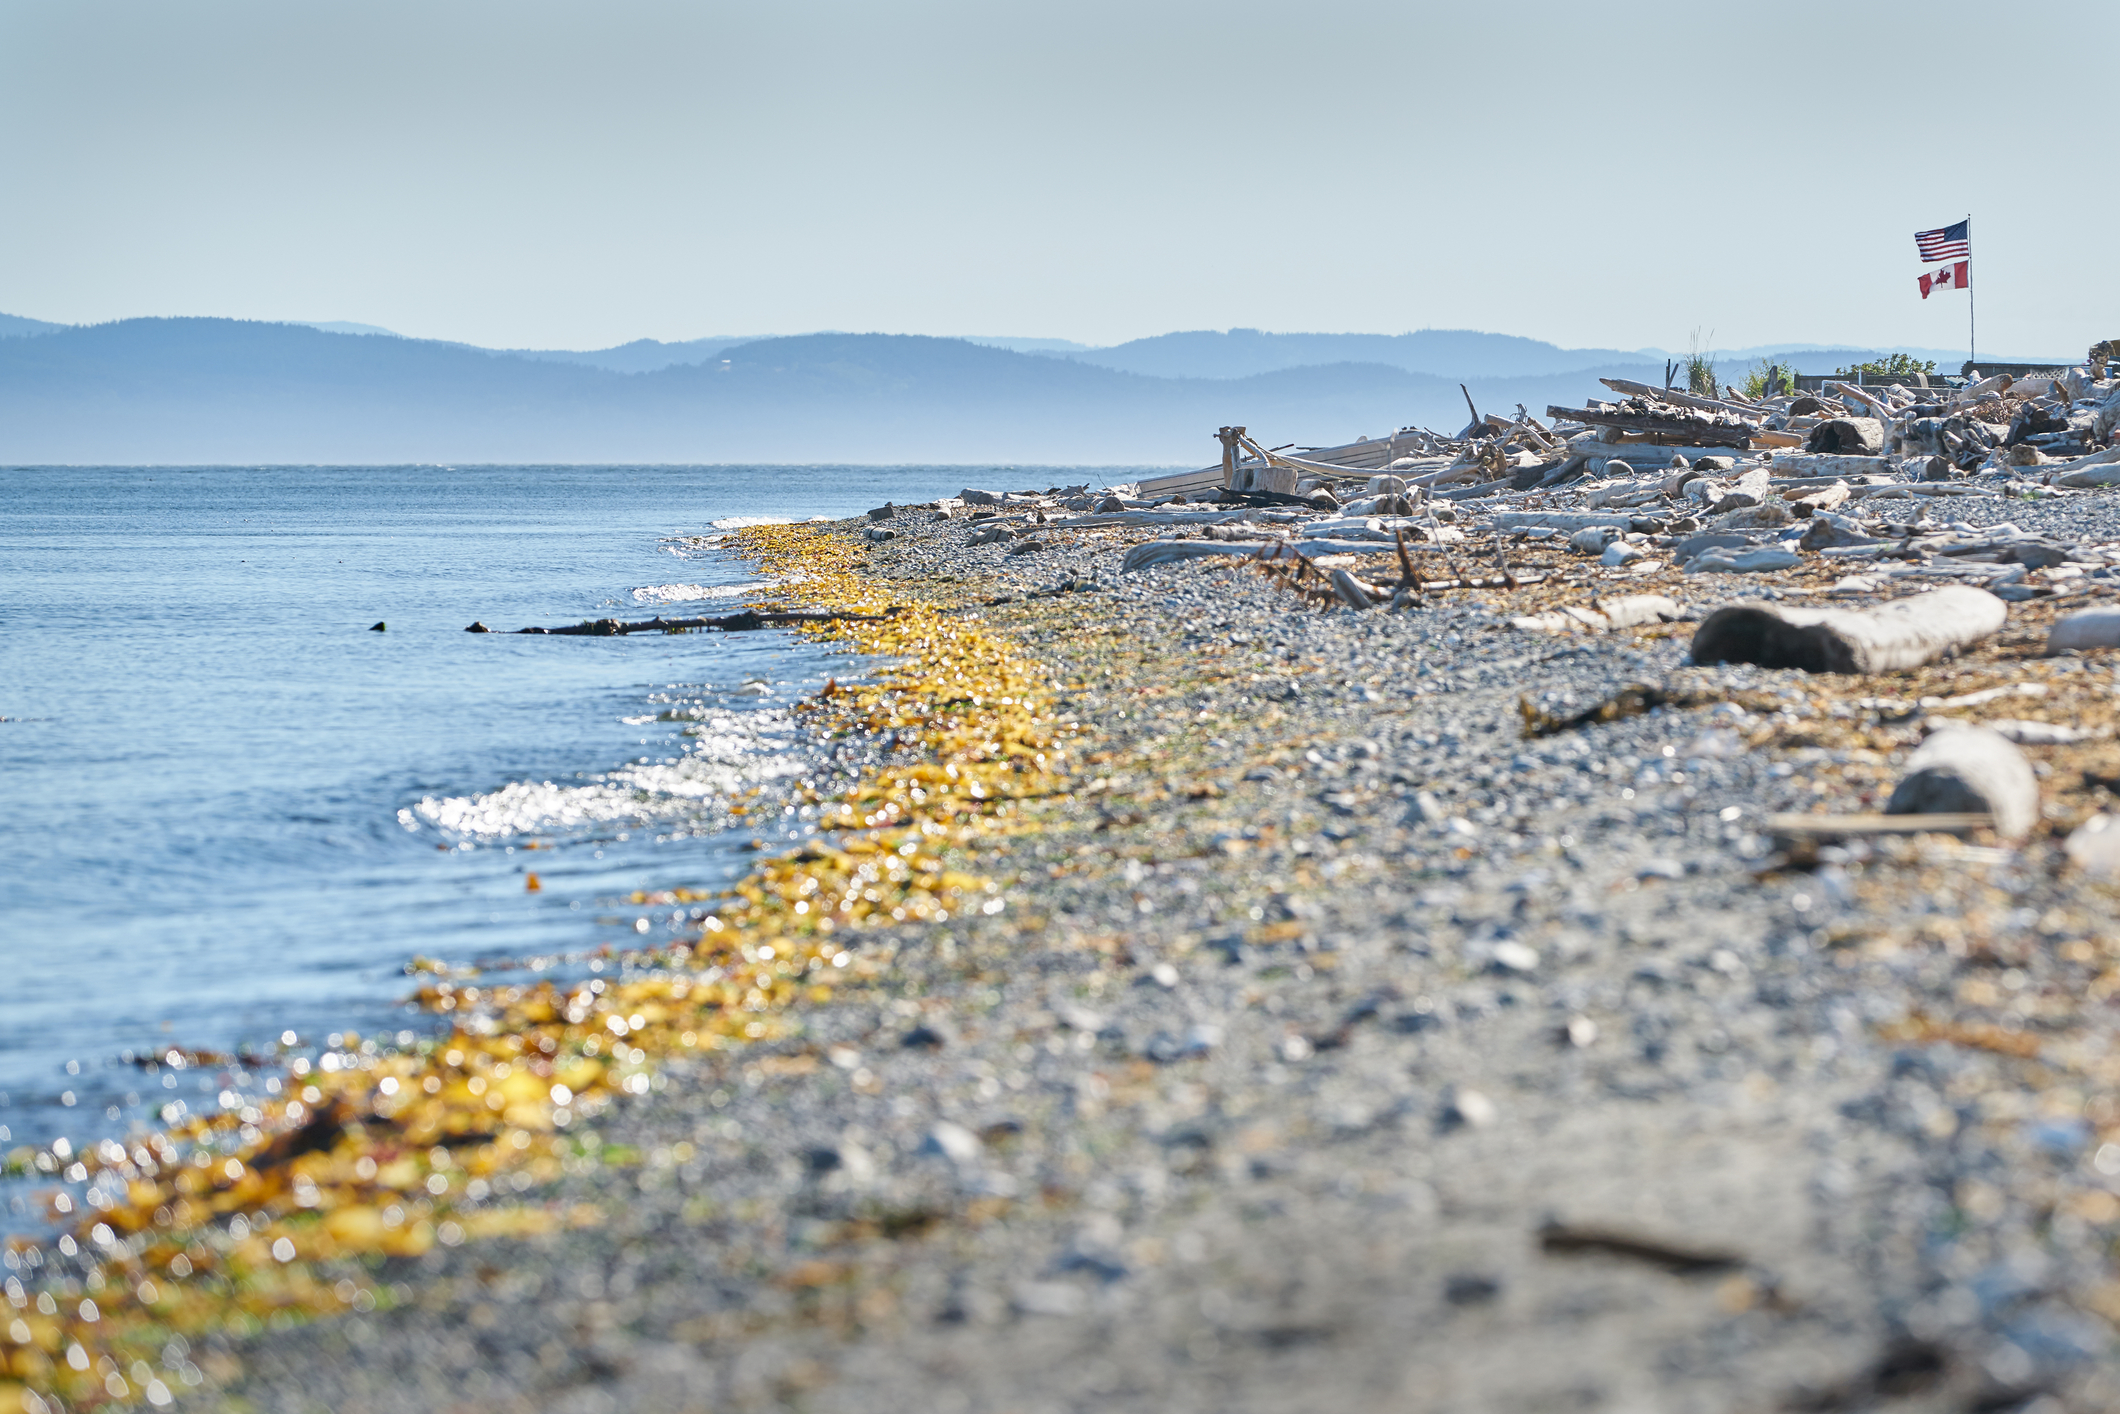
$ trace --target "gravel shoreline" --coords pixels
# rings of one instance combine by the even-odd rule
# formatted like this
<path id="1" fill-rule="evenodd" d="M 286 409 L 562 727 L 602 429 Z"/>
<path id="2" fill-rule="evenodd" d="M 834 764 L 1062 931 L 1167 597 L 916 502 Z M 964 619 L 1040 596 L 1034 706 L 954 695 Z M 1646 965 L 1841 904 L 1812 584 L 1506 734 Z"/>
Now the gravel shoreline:
<path id="1" fill-rule="evenodd" d="M 594 1140 L 637 1163 L 585 1163 L 529 1198 L 601 1210 L 601 1221 L 533 1241 L 472 1243 L 386 1263 L 386 1308 L 187 1348 L 209 1383 L 179 1407 L 279 1410 L 1731 1410 L 2090 1410 L 2120 1406 L 2114 1359 L 2120 1082 L 2107 1058 L 2114 898 L 2062 867 L 2059 824 L 2015 850 L 1933 836 L 1782 857 L 1763 818 L 1868 795 L 1893 763 L 1826 699 L 1918 694 L 1932 681 L 2038 676 L 2058 703 L 2113 699 L 2110 658 L 2034 659 L 2020 640 L 1882 685 L 1683 660 L 1698 614 L 1757 587 L 1738 576 L 1689 576 L 1683 622 L 1560 639 L 1509 628 L 1559 586 L 1435 595 L 1420 609 L 1319 612 L 1250 567 L 1213 558 L 1120 574 L 1134 531 L 1049 532 L 1042 555 L 968 543 L 976 526 L 910 509 L 866 553 L 869 574 L 948 602 L 1049 665 L 1085 735 L 1074 784 L 986 857 L 1007 908 L 874 934 L 869 979 L 790 1015 L 790 1035 L 662 1067 L 662 1087 L 600 1115 Z M 1682 686 L 1701 703 L 1527 740 L 1521 704 L 1579 709 L 1637 682 Z M 2112 497 L 1951 508 L 2073 535 L 2120 528 Z"/>

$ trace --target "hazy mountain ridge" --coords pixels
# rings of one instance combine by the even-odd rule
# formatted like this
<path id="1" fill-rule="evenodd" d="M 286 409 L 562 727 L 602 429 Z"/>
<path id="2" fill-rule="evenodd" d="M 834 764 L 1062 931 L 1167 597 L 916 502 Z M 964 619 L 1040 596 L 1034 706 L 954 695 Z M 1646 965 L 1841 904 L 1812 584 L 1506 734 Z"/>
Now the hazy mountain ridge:
<path id="1" fill-rule="evenodd" d="M 204 319 L 155 319 L 80 328 L 0 344 L 0 460 L 8 463 L 542 461 L 746 462 L 943 460 L 1206 464 L 1215 458 L 1214 427 L 1240 421 L 1271 442 L 1331 443 L 1417 421 L 1455 428 L 1466 420 L 1456 383 L 1371 363 L 1303 367 L 1232 380 L 1155 378 L 947 339 L 888 335 L 808 335 L 726 347 L 719 360 L 630 375 L 572 363 L 534 360 L 434 342 L 330 334 L 299 326 Z M 1591 380 L 1576 374 L 1562 379 L 1480 380 L 1473 393 L 1495 407 L 1589 393 Z"/>
<path id="2" fill-rule="evenodd" d="M 304 325 L 183 317 L 35 330 L 36 336 L 0 339 L 0 463 L 811 462 L 978 461 L 1205 465 L 1216 457 L 1215 427 L 1239 422 L 1268 444 L 1328 445 L 1418 424 L 1452 432 L 1467 422 L 1462 380 L 1484 414 L 1603 396 L 1600 376 L 1659 381 L 1664 366 L 1609 349 L 1606 363 L 1527 375 L 1434 375 L 1376 359 L 1302 363 L 1232 376 L 1162 376 L 969 340 L 907 335 L 825 334 L 674 345 L 645 340 L 604 353 L 634 352 L 638 372 L 580 359 L 424 340 L 326 332 Z M 1353 337 L 1358 348 L 1408 349 L 1381 336 L 1261 336 L 1328 354 Z M 1503 336 L 1467 335 L 1471 350 L 1553 349 Z M 710 346 L 712 358 L 639 367 L 674 350 Z M 1258 340 L 1209 345 L 1248 354 Z"/>
<path id="3" fill-rule="evenodd" d="M 71 326 L 7 314 L 0 314 L 0 338 L 26 337 L 56 332 Z"/>

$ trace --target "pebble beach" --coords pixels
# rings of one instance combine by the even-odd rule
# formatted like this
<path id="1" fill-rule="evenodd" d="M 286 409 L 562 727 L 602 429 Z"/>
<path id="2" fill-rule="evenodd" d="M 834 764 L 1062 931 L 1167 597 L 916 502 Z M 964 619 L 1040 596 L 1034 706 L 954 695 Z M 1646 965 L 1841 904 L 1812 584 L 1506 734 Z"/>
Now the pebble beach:
<path id="1" fill-rule="evenodd" d="M 1141 530 L 1061 527 L 993 541 L 990 524 L 931 504 L 853 522 L 736 532 L 721 544 L 787 584 L 776 605 L 914 611 L 912 618 L 814 628 L 899 665 L 956 634 L 959 692 L 857 665 L 815 707 L 843 775 L 760 787 L 750 818 L 813 821 L 832 844 L 774 853 L 683 954 L 641 952 L 578 1005 L 490 988 L 466 1035 L 548 1037 L 549 1076 L 576 1076 L 556 1129 L 540 1094 L 507 1112 L 527 1158 L 455 1148 L 480 1197 L 451 1186 L 446 1137 L 421 1165 L 441 1237 L 310 1249 L 298 1217 L 260 1218 L 256 1243 L 284 1230 L 316 1282 L 297 1319 L 161 1321 L 62 1398 L 266 1410 L 1844 1410 L 2099 1409 L 2117 1404 L 2120 1057 L 2110 1056 L 2114 895 L 2068 865 L 2066 837 L 2103 804 L 2115 682 L 2109 655 L 2042 656 L 2052 603 L 2018 603 L 2003 635 L 1946 663 L 1867 680 L 1688 659 L 1698 618 L 1765 582 L 1622 565 L 1588 572 L 1675 598 L 1679 617 L 1597 633 L 1533 633 L 1515 622 L 1554 607 L 1565 549 L 1511 541 L 1520 587 L 1461 588 L 1366 613 L 1319 603 L 1251 560 L 1204 558 L 1121 572 Z M 1911 703 L 1964 716 L 2072 722 L 2084 740 L 2037 750 L 2048 818 L 2022 842 L 1936 833 L 1792 844 L 1768 824 L 1785 813 L 1877 809 L 1918 733 Z M 2102 495 L 1961 511 L 2088 538 L 2120 522 Z M 1000 773 L 952 796 L 936 773 L 960 757 Z M 692 1020 L 701 966 L 732 979 L 755 970 Z M 55 1259 L 16 1293 L 30 1294 L 83 1276 Z M 475 1221 L 500 1193 L 541 1222 Z M 882 872 L 836 853 L 865 838 L 884 842 Z M 398 1063 L 409 1095 L 443 1054 Z M 1641 705 L 1564 723 L 1635 688 Z"/>

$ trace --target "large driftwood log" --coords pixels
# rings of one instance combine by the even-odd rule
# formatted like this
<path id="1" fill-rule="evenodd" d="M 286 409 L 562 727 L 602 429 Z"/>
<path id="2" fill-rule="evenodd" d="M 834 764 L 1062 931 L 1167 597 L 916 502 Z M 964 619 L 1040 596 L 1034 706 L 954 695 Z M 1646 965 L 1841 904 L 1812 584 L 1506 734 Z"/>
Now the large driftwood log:
<path id="1" fill-rule="evenodd" d="M 1641 397 L 1715 413 L 1727 413 L 1751 420 L 1758 420 L 1764 414 L 1761 408 L 1698 396 L 1673 389 L 1664 389 L 1623 378 L 1599 378 L 1600 382 L 1608 388 L 1627 396 Z"/>
<path id="2" fill-rule="evenodd" d="M 1586 408 L 1567 408 L 1549 405 L 1547 415 L 1559 419 L 1570 419 L 1594 425 L 1686 440 L 1694 444 L 1745 449 L 1749 444 L 1750 429 L 1745 426 L 1722 426 L 1709 422 Z"/>
<path id="3" fill-rule="evenodd" d="M 1744 662 L 1816 672 L 1867 673 L 1919 667 L 1994 634 L 2005 624 L 2006 603 L 1986 591 L 1964 586 L 1948 586 L 1866 611 L 1801 609 L 1765 602 L 1747 602 L 1719 608 L 1704 621 L 1693 639 L 1692 653 L 1695 663 Z"/>
<path id="4" fill-rule="evenodd" d="M 2065 487 L 2096 487 L 2120 483 L 2120 445 L 2075 459 L 2056 469 L 2050 478 L 2053 485 Z"/>
<path id="5" fill-rule="evenodd" d="M 1494 528 L 1505 531 L 1523 529 L 1548 529 L 1574 531 L 1588 527 L 1612 527 L 1622 530 L 1630 529 L 1637 516 L 1623 509 L 1608 511 L 1539 511 L 1501 512 L 1494 517 Z"/>
<path id="6" fill-rule="evenodd" d="M 2017 746 L 1999 733 L 1985 727 L 1950 727 L 1935 732 L 1907 761 L 1908 774 L 1897 784 L 1884 812 L 1895 816 L 1988 811 L 1998 834 L 2006 838 L 2021 838 L 2039 821 L 2040 808 L 2037 781 L 2030 764 Z"/>
<path id="7" fill-rule="evenodd" d="M 1154 540 L 1131 546 L 1124 556 L 1120 568 L 1123 573 L 1199 558 L 1256 555 L 1271 542 L 1263 541 Z"/>
<path id="8" fill-rule="evenodd" d="M 1298 479 L 1298 471 L 1292 467 L 1268 464 L 1246 463 L 1236 468 L 1230 489 L 1242 493 L 1272 493 L 1282 495 L 1293 495 Z"/>
<path id="9" fill-rule="evenodd" d="M 1896 469 L 1881 456 L 1822 454 L 1775 451 L 1770 460 L 1770 473 L 1777 479 L 1792 477 L 1817 477 L 1838 478 L 1877 474 L 1893 474 Z"/>
<path id="10" fill-rule="evenodd" d="M 875 621 L 895 617 L 901 610 L 895 606 L 880 614 L 822 611 L 767 612 L 747 610 L 727 616 L 666 619 L 659 616 L 649 621 L 627 621 L 603 619 L 554 628 L 532 627 L 516 630 L 518 634 L 576 636 L 619 636 L 637 633 L 658 632 L 664 633 L 703 629 L 727 632 L 749 631 L 804 622 L 853 621 Z M 475 624 L 465 631 L 476 632 L 488 631 Z"/>
<path id="11" fill-rule="evenodd" d="M 1876 417 L 1845 417 L 1828 419 L 1810 430 L 1805 449 L 1813 453 L 1867 456 L 1880 455 L 1884 449 L 1884 425 Z"/>

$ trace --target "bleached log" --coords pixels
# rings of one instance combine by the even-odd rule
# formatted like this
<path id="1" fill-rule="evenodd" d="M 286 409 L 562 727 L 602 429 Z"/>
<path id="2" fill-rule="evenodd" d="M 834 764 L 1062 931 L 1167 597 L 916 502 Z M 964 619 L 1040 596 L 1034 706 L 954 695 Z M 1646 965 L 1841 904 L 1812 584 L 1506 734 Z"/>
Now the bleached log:
<path id="1" fill-rule="evenodd" d="M 1256 555 L 1272 542 L 1181 540 L 1157 540 L 1133 546 L 1125 553 L 1120 568 L 1123 573 L 1199 558 Z"/>
<path id="2" fill-rule="evenodd" d="M 1753 425 L 1734 418 L 1729 425 L 1720 425 L 1695 418 L 1664 417 L 1648 414 L 1637 414 L 1614 409 L 1593 408 L 1575 409 L 1549 405 L 1547 415 L 1625 431 L 1635 431 L 1666 438 L 1683 439 L 1730 448 L 1744 449 Z"/>
<path id="3" fill-rule="evenodd" d="M 1954 399 L 1954 405 L 1963 405 L 1981 401 L 1987 397 L 2007 390 L 2013 382 L 2012 376 L 2007 374 L 1996 374 L 1977 381 L 1960 390 Z"/>
<path id="4" fill-rule="evenodd" d="M 1757 406 L 1739 404 L 1695 395 L 1672 389 L 1663 389 L 1624 378 L 1600 378 L 1600 382 L 1610 389 L 1624 395 L 1641 397 L 1712 412 L 1726 412 L 1750 419 L 1760 418 L 1763 410 Z"/>
<path id="5" fill-rule="evenodd" d="M 1494 520 L 1494 528 L 1502 530 L 1527 529 L 1545 529 L 1576 530 L 1588 527 L 1610 526 L 1624 530 L 1631 528 L 1634 517 L 1622 511 L 1591 512 L 1549 511 L 1499 513 Z"/>
<path id="6" fill-rule="evenodd" d="M 1512 477 L 1435 493 L 1435 499 L 1446 501 L 1458 501 L 1475 499 L 1513 489 L 1516 479 Z"/>
<path id="7" fill-rule="evenodd" d="M 1295 467 L 1286 465 L 1247 463 L 1236 468 L 1232 490 L 1243 492 L 1267 492 L 1279 494 L 1294 494 L 1299 474 Z"/>
<path id="8" fill-rule="evenodd" d="M 1830 418 L 1812 429 L 1806 443 L 1807 449 L 1824 454 L 1857 455 L 1880 455 L 1884 449 L 1885 423 L 1876 417 Z"/>
<path id="9" fill-rule="evenodd" d="M 1764 546 L 1746 550 L 1709 549 L 1683 566 L 1686 573 L 1761 573 L 1796 567 L 1802 560 L 1798 554 L 1778 546 Z"/>
<path id="10" fill-rule="evenodd" d="M 2021 750 L 2001 734 L 1983 727 L 1949 727 L 1934 733 L 1907 761 L 1908 774 L 1896 785 L 1884 813 L 1896 815 L 1985 812 L 1992 816 L 1996 832 L 2006 838 L 2020 838 L 2038 822 L 2040 811 L 2037 778 Z"/>
<path id="11" fill-rule="evenodd" d="M 1837 381 L 1827 384 L 1843 401 L 1859 403 L 1868 408 L 1872 417 L 1887 425 L 1896 419 L 1896 410 L 1874 390 Z"/>
<path id="12" fill-rule="evenodd" d="M 1555 634 L 1586 630 L 1592 632 L 1670 621 L 1683 617 L 1683 611 L 1677 603 L 1664 595 L 1639 595 L 1610 600 L 1593 600 L 1590 608 L 1571 605 L 1537 614 L 1511 618 L 1511 625 L 1519 630 Z"/>
<path id="13" fill-rule="evenodd" d="M 1643 442 L 1637 443 L 1611 444 L 1592 441 L 1575 445 L 1576 452 L 1588 456 L 1587 473 L 1593 475 L 1604 474 L 1607 461 L 1622 460 L 1631 468 L 1638 471 L 1664 470 L 1681 456 L 1690 463 L 1712 456 L 1733 456 L 1733 449 L 1727 446 L 1667 445 Z"/>
<path id="14" fill-rule="evenodd" d="M 1959 482 L 1892 482 L 1880 484 L 1850 487 L 1850 496 L 1855 499 L 1920 497 L 1991 496 L 2000 494 L 1990 488 Z"/>
<path id="15" fill-rule="evenodd" d="M 1684 616 L 1684 612 L 1674 600 L 1662 595 L 1636 595 L 1610 599 L 1593 599 L 1592 604 L 1613 628 L 1631 627 L 1650 623 L 1674 621 Z"/>
<path id="16" fill-rule="evenodd" d="M 1993 827 L 1992 816 L 1985 812 L 1891 816 L 1873 812 L 1829 815 L 1823 814 L 1776 813 L 1768 815 L 1763 823 L 1768 833 L 1779 841 L 1818 843 L 1825 840 L 1924 833 L 1966 834 L 1971 831 Z"/>
<path id="17" fill-rule="evenodd" d="M 1836 480 L 1827 486 L 1815 488 L 1808 488 L 1800 486 L 1787 488 L 1781 493 L 1784 499 L 1797 505 L 1810 507 L 1813 513 L 1833 510 L 1849 499 L 1852 490 L 1844 480 Z"/>
<path id="18" fill-rule="evenodd" d="M 1377 600 L 1370 592 L 1375 586 L 1366 585 L 1344 569 L 1334 569 L 1330 575 L 1330 581 L 1336 594 L 1347 607 L 1358 610 L 1371 609 Z"/>
<path id="19" fill-rule="evenodd" d="M 1239 522 L 1257 513 L 1247 508 L 1227 511 L 1132 511 L 1088 513 L 1076 516 L 1056 518 L 1047 522 L 1047 529 L 1189 525 L 1213 525 Z"/>
<path id="20" fill-rule="evenodd" d="M 2050 479 L 2051 484 L 2064 487 L 2095 487 L 2120 483 L 2120 444 L 2108 449 L 2081 457 L 2057 467 Z"/>
<path id="21" fill-rule="evenodd" d="M 1869 673 L 1920 667 L 1993 635 L 2007 618 L 2007 604 L 1987 591 L 1963 586 L 1948 586 L 1866 611 L 1800 608 L 1761 602 L 1747 602 L 1719 608 L 1704 621 L 1693 640 L 1692 653 L 1695 663 L 1744 662 L 1816 672 Z"/>
<path id="22" fill-rule="evenodd" d="M 1775 451 L 1769 462 L 1771 475 L 1778 479 L 1788 477 L 1821 478 L 1850 478 L 1866 475 L 1891 473 L 1893 469 L 1882 456 L 1868 456 L 1841 454 L 1818 454 Z"/>

